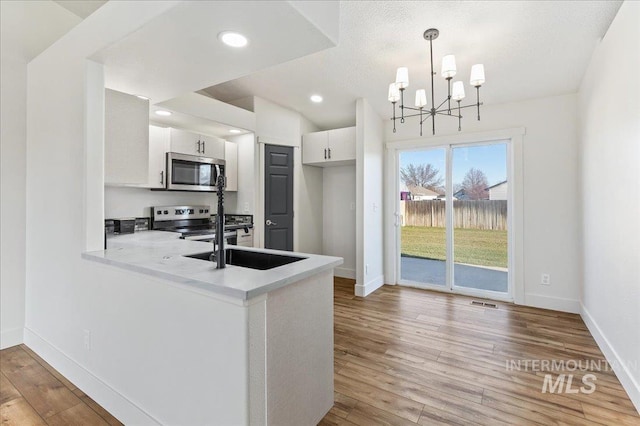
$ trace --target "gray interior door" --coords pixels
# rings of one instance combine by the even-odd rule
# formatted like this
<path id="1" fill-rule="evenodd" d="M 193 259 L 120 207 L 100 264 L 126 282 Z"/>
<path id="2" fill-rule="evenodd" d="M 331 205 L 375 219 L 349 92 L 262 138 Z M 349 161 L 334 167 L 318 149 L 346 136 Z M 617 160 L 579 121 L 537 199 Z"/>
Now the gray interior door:
<path id="1" fill-rule="evenodd" d="M 293 246 L 293 147 L 288 147 L 272 145 L 265 145 L 265 248 L 292 251 Z"/>

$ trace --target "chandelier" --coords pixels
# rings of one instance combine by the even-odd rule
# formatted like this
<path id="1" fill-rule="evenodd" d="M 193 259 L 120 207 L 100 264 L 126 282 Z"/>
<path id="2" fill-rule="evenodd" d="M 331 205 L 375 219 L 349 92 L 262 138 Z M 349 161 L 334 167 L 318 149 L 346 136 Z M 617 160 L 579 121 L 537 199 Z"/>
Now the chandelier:
<path id="1" fill-rule="evenodd" d="M 422 124 L 431 117 L 432 123 L 432 131 L 435 136 L 435 121 L 436 115 L 441 115 L 458 118 L 458 131 L 461 131 L 462 108 L 477 107 L 477 119 L 480 120 L 480 110 L 479 89 L 485 81 L 484 68 L 482 64 L 473 65 L 471 69 L 470 84 L 476 88 L 476 103 L 462 106 L 461 102 L 465 97 L 463 81 L 455 81 L 452 85 L 452 80 L 456 73 L 455 55 L 444 56 L 442 62 L 442 76 L 446 79 L 448 87 L 448 94 L 445 100 L 436 107 L 434 99 L 434 78 L 432 42 L 439 37 L 439 30 L 433 28 L 425 31 L 423 35 L 425 39 L 429 41 L 431 70 L 431 108 L 424 108 L 427 104 L 426 92 L 423 88 L 416 91 L 415 102 L 415 107 L 405 106 L 404 101 L 404 92 L 409 85 L 408 68 L 404 67 L 397 68 L 396 82 L 389 84 L 388 99 L 393 105 L 393 132 L 396 133 L 396 120 L 400 119 L 400 123 L 404 123 L 406 118 L 419 117 L 420 131 L 422 137 Z M 396 117 L 396 104 L 400 100 L 400 117 Z M 456 101 L 457 105 L 452 112 L 451 100 Z M 405 115 L 405 110 L 414 111 L 408 115 Z M 457 116 L 455 113 L 457 107 Z"/>

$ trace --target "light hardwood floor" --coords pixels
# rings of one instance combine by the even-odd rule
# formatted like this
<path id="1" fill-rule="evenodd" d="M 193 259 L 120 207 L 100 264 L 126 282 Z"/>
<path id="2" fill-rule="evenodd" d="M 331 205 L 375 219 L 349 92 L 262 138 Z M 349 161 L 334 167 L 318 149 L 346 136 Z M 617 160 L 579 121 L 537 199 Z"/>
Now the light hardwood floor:
<path id="1" fill-rule="evenodd" d="M 506 362 L 513 360 L 572 360 L 597 367 L 604 358 L 582 320 L 576 315 L 497 302 L 497 309 L 470 305 L 473 298 L 397 286 L 385 286 L 365 298 L 353 297 L 353 280 L 335 279 L 335 405 L 320 425 L 529 425 L 640 425 L 640 417 L 612 371 L 571 371 L 573 364 L 567 363 L 568 371 L 549 371 L 555 383 L 558 374 L 575 374 L 571 389 L 579 389 L 583 375 L 593 373 L 596 377 L 596 389 L 592 394 L 542 393 L 545 371 L 530 371 L 507 369 Z"/>
<path id="2" fill-rule="evenodd" d="M 594 373 L 596 389 L 592 394 L 542 393 L 545 371 L 515 371 L 507 369 L 505 363 L 512 360 L 600 361 L 604 358 L 579 316 L 557 312 L 499 303 L 497 309 L 471 305 L 471 298 L 396 286 L 385 286 L 366 298 L 353 296 L 353 280 L 335 279 L 335 405 L 320 425 L 531 425 L 640 425 L 640 417 L 612 371 L 563 371 L 574 376 L 572 388 L 579 389 L 584 374 Z M 117 420 L 23 344 L 0 352 L 0 411 L 3 425 L 120 425 Z M 562 372 L 552 371 L 554 380 Z"/>
<path id="3" fill-rule="evenodd" d="M 0 351 L 0 416 L 2 426 L 51 425 L 61 426 L 74 425 L 82 426 L 107 425 L 123 425 L 119 421 L 54 369 L 25 345 L 19 345 Z"/>

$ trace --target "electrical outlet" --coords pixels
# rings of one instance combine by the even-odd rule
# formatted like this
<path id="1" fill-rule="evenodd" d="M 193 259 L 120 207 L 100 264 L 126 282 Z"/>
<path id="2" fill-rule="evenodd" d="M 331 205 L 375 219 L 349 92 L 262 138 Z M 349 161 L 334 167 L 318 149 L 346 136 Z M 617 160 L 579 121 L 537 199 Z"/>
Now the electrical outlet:
<path id="1" fill-rule="evenodd" d="M 369 271 L 369 266 L 367 263 L 365 266 L 365 275 L 368 275 Z"/>
<path id="2" fill-rule="evenodd" d="M 355 207 L 355 202 L 351 202 L 350 206 L 350 210 L 353 211 L 355 210 L 356 206 Z"/>
<path id="3" fill-rule="evenodd" d="M 91 351 L 91 334 L 90 330 L 85 330 L 87 329 L 83 330 L 83 339 L 84 347 L 86 351 Z"/>
<path id="4" fill-rule="evenodd" d="M 549 274 L 543 273 L 541 276 L 541 285 L 550 285 L 550 276 Z"/>
<path id="5" fill-rule="evenodd" d="M 244 213 L 249 213 L 249 204 L 250 203 L 246 202 L 244 204 Z"/>
<path id="6" fill-rule="evenodd" d="M 378 205 L 375 203 L 373 203 L 373 212 L 377 212 L 378 208 Z"/>

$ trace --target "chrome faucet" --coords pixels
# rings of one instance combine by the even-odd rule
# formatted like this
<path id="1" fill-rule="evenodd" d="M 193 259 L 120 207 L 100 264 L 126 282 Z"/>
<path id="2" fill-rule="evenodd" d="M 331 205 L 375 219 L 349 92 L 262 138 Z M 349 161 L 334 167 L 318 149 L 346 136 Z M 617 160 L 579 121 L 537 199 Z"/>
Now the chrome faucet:
<path id="1" fill-rule="evenodd" d="M 224 195 L 223 191 L 225 186 L 225 175 L 219 175 L 216 182 L 218 202 L 216 220 L 216 235 L 212 245 L 214 245 L 213 250 L 216 257 L 217 269 L 223 269 L 226 265 L 226 257 L 224 245 L 224 226 L 225 228 L 224 220 Z"/>

